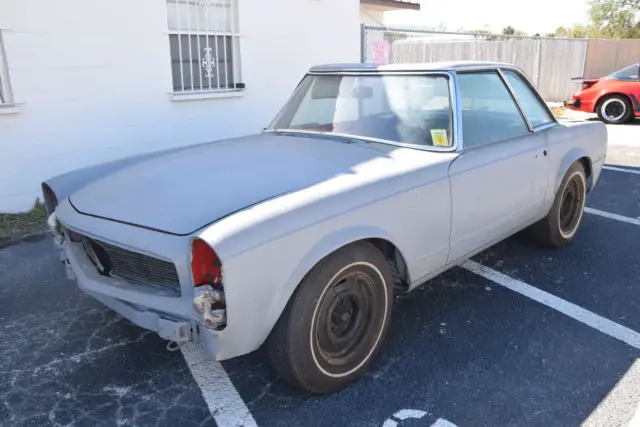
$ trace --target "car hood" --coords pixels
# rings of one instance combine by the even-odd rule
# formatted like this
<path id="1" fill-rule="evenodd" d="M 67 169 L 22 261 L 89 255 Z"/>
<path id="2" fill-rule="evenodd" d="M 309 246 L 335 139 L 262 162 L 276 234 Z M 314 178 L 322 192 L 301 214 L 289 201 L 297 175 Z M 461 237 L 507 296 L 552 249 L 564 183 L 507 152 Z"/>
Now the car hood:
<path id="1" fill-rule="evenodd" d="M 198 145 L 145 159 L 115 171 L 85 186 L 70 196 L 71 205 L 80 213 L 177 235 L 188 235 L 217 220 L 238 211 L 272 198 L 306 188 L 340 174 L 353 173 L 355 165 L 385 154 L 359 143 L 352 144 L 332 137 L 300 136 L 266 133 L 253 136 Z"/>

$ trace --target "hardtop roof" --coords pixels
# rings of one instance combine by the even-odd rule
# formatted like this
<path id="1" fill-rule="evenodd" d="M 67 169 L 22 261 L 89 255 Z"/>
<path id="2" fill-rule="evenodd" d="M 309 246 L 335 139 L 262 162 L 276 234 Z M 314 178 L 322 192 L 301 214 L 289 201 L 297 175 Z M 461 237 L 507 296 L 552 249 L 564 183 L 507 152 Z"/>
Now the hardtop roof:
<path id="1" fill-rule="evenodd" d="M 309 72 L 314 73 L 368 72 L 396 72 L 407 71 L 411 72 L 420 71 L 452 71 L 470 69 L 482 69 L 511 68 L 519 68 L 512 64 L 497 62 L 475 61 L 452 61 L 450 62 L 413 63 L 403 64 L 389 64 L 385 65 L 365 63 L 347 63 L 325 64 L 314 66 L 310 68 Z"/>

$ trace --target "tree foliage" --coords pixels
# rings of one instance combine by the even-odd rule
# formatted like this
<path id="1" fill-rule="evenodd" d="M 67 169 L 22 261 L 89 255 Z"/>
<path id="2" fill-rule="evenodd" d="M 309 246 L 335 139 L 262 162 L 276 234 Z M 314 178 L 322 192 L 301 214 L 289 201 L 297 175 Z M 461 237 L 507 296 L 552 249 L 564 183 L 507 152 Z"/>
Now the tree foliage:
<path id="1" fill-rule="evenodd" d="M 576 25 L 572 27 L 560 27 L 553 33 L 547 35 L 554 37 L 585 38 L 640 38 L 640 0 L 592 0 L 590 4 L 590 9 L 589 13 L 590 21 L 588 25 Z"/>
<path id="2" fill-rule="evenodd" d="M 640 38 L 640 21 L 637 16 L 640 14 L 640 0 L 592 0 L 591 5 L 590 14 L 593 36 L 605 38 Z"/>
<path id="3" fill-rule="evenodd" d="M 510 25 L 503 28 L 502 33 L 504 35 L 526 36 L 527 34 L 526 32 L 519 30 Z"/>
<path id="4" fill-rule="evenodd" d="M 587 26 L 577 25 L 573 27 L 560 27 L 556 29 L 554 33 L 549 35 L 553 37 L 580 38 L 586 38 L 590 34 L 590 30 Z"/>

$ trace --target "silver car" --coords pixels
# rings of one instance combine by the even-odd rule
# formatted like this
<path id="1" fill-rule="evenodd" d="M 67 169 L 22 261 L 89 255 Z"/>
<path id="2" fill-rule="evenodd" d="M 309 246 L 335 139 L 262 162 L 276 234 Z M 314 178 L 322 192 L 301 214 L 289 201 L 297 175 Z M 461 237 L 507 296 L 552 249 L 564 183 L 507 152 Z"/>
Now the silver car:
<path id="1" fill-rule="evenodd" d="M 54 239 L 61 248 L 63 262 L 82 290 L 138 325 L 174 343 L 198 342 L 217 360 L 231 359 L 265 346 L 276 369 L 291 383 L 313 393 L 332 393 L 358 378 L 376 356 L 389 326 L 394 297 L 413 288 L 510 235 L 529 227 L 533 238 L 556 248 L 571 242 L 580 226 L 587 193 L 599 179 L 608 141 L 602 122 L 558 122 L 522 71 L 509 64 L 462 62 L 456 63 L 380 66 L 362 64 L 317 66 L 309 71 L 273 122 L 262 134 L 157 152 L 96 166 L 54 177 L 42 185 Z"/>

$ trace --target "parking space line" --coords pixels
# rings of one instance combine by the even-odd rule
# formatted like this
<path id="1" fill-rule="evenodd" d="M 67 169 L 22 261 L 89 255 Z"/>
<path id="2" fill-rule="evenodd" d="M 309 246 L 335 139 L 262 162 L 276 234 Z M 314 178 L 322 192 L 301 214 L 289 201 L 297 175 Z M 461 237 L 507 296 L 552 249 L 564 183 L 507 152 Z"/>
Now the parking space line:
<path id="1" fill-rule="evenodd" d="M 581 427 L 615 426 L 626 427 L 640 427 L 640 395 L 638 391 L 640 390 L 640 359 L 637 359 L 604 398 L 593 410 L 588 417 L 581 425 Z"/>
<path id="2" fill-rule="evenodd" d="M 623 172 L 640 175 L 640 171 L 627 169 L 618 167 L 610 166 L 605 165 L 604 167 L 603 165 L 603 169 L 607 170 Z"/>
<path id="3" fill-rule="evenodd" d="M 640 427 L 640 404 L 639 404 L 633 417 L 630 421 L 628 425 L 628 427 Z"/>
<path id="4" fill-rule="evenodd" d="M 508 276 L 474 261 L 469 260 L 460 265 L 464 268 L 470 271 L 520 294 L 560 312 L 597 330 L 612 337 L 624 342 L 633 347 L 640 350 L 640 333 L 632 330 L 565 300 L 528 284 Z"/>
<path id="5" fill-rule="evenodd" d="M 617 214 L 604 211 L 592 208 L 586 207 L 583 210 L 587 213 L 592 214 L 611 219 L 640 226 L 640 219 L 628 217 Z"/>
<path id="6" fill-rule="evenodd" d="M 257 427 L 256 421 L 220 363 L 214 361 L 206 355 L 202 347 L 197 345 L 189 344 L 179 347 L 196 382 L 200 388 L 204 399 L 218 427 Z"/>

